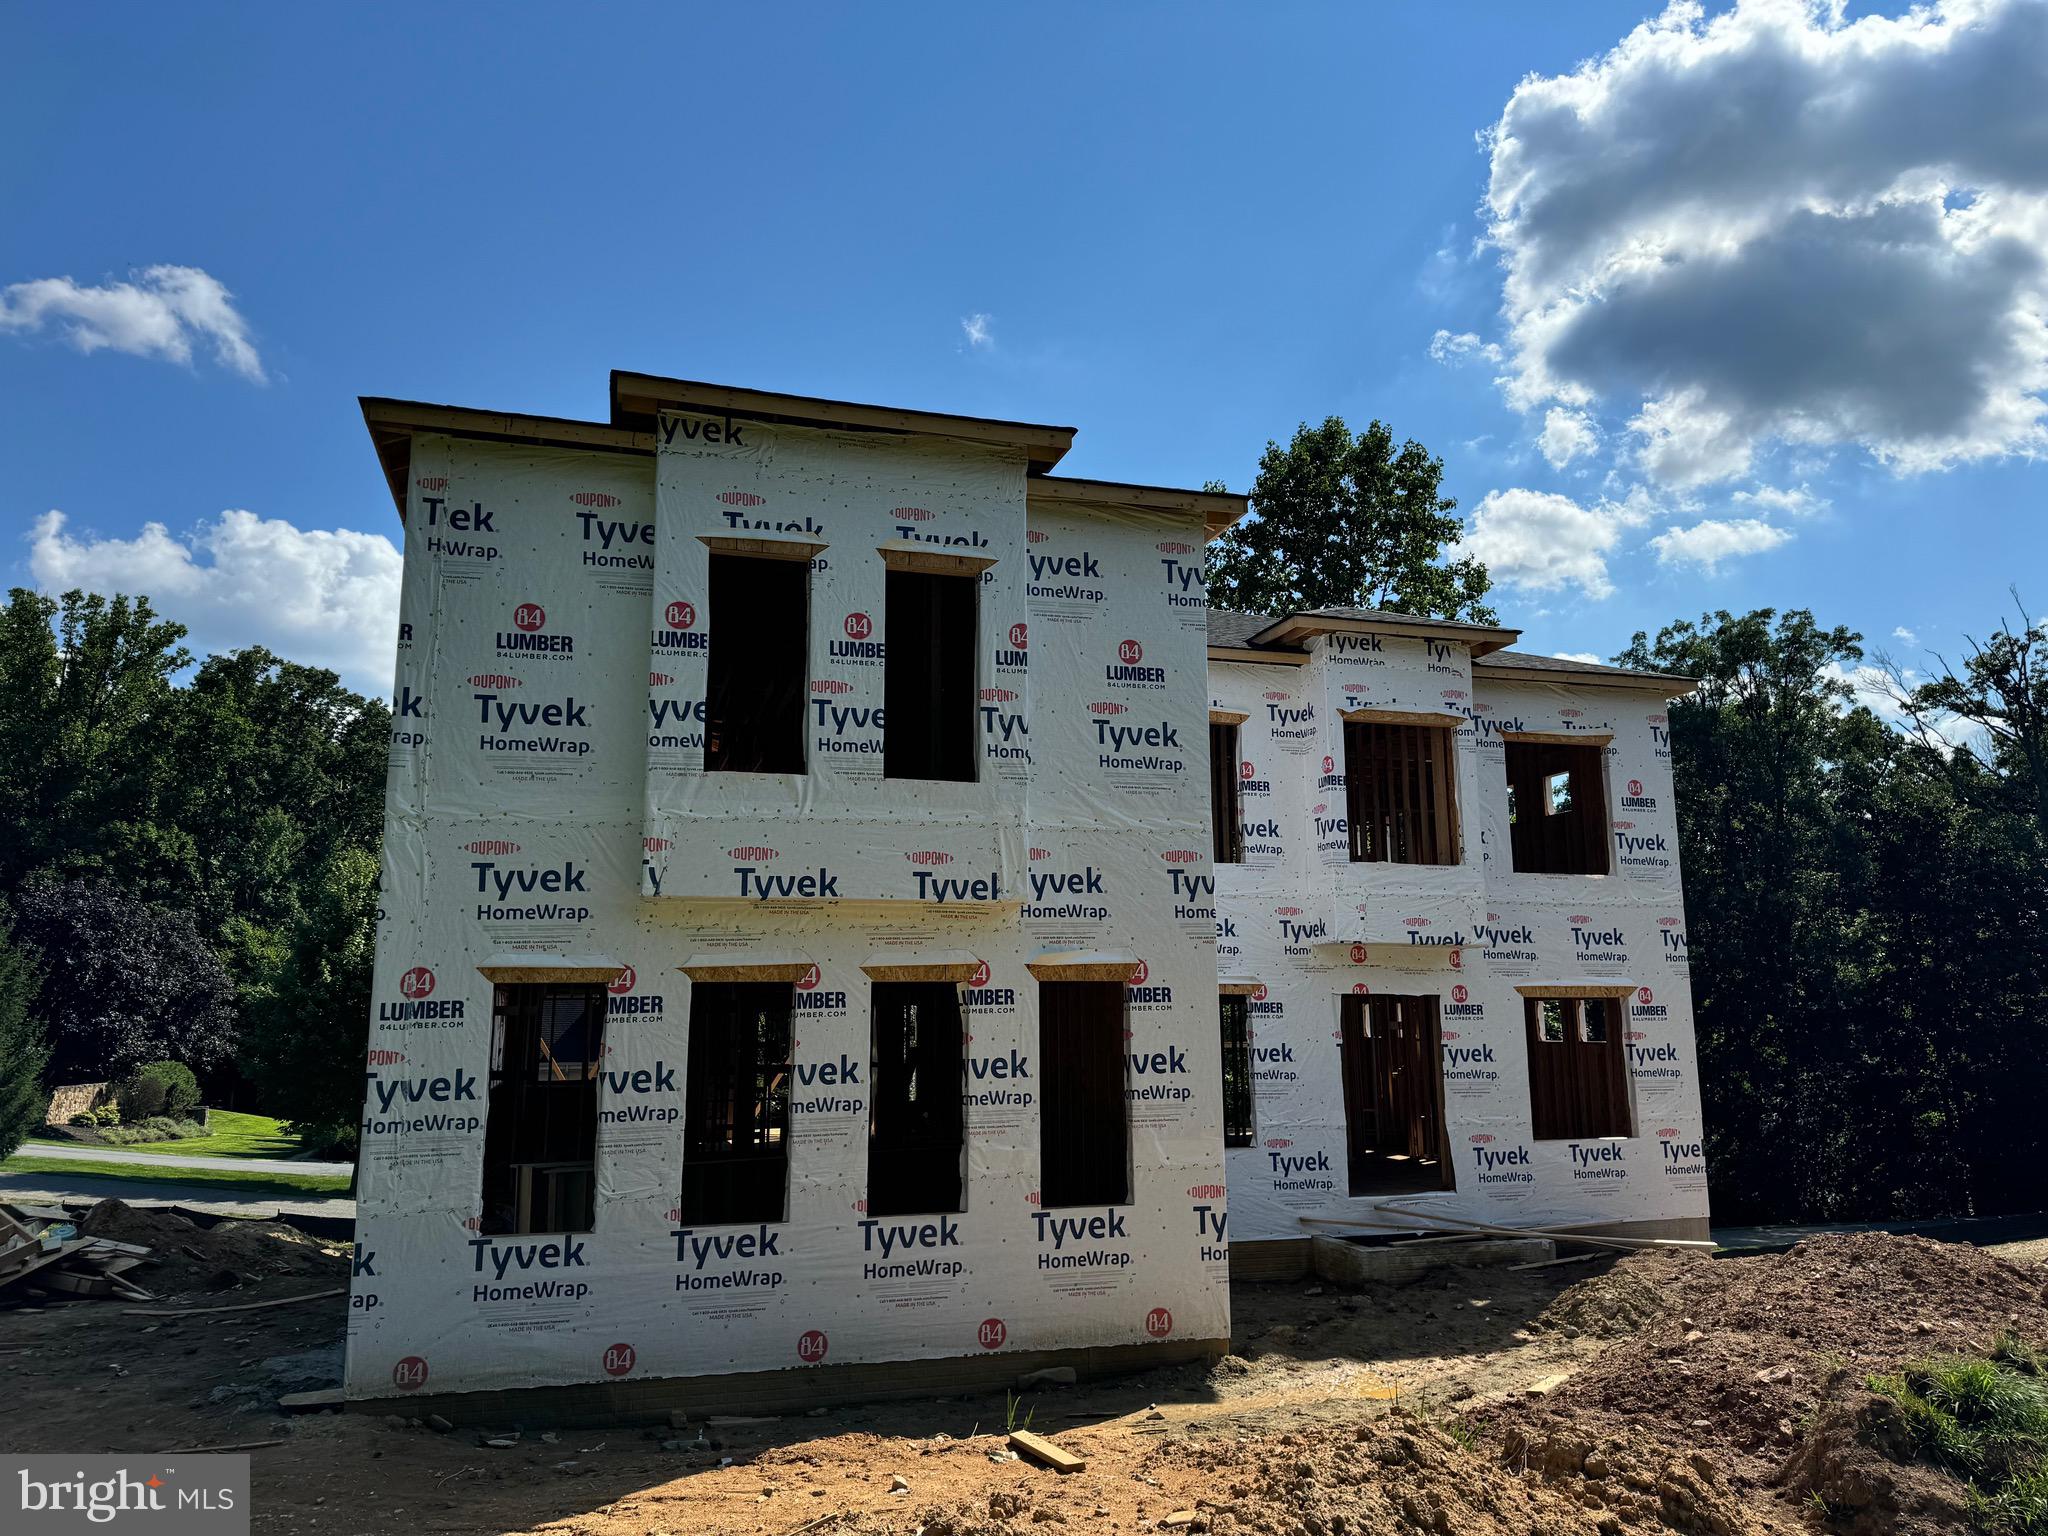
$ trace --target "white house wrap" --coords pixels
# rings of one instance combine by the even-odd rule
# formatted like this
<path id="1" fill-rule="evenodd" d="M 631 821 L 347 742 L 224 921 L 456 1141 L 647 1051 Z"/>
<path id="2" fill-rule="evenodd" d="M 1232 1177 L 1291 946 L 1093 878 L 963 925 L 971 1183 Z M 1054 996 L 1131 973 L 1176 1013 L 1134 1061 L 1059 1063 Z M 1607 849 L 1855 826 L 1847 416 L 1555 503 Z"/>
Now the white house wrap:
<path id="1" fill-rule="evenodd" d="M 1242 498 L 1052 478 L 1071 431 L 614 375 L 611 422 L 573 422 L 369 399 L 363 408 L 405 522 L 406 560 L 346 1382 L 352 1400 L 555 1387 L 585 1408 L 648 1409 L 709 1389 L 764 1403 L 1003 1375 L 1060 1357 L 1108 1367 L 1216 1353 L 1227 1345 L 1231 1241 L 1301 1241 L 1301 1215 L 1347 1215 L 1383 1202 L 1350 1195 L 1339 1033 L 1358 989 L 1436 999 L 1453 1189 L 1426 1196 L 1429 1207 L 1500 1222 L 1697 1223 L 1706 1209 L 1662 699 L 1681 684 L 1500 653 L 1506 633 L 1391 618 L 1211 619 L 1201 581 L 1204 542 L 1244 511 Z M 959 1196 L 945 1208 L 874 1215 L 881 988 L 948 987 L 959 1008 Z M 1354 863 L 1345 823 L 1344 716 L 1362 709 L 1454 719 L 1462 857 L 1449 867 Z M 738 1109 L 774 1160 L 773 1219 L 704 1220 L 693 1205 L 692 1011 L 744 994 L 779 997 L 788 1040 Z M 1630 1135 L 1533 1140 L 1521 986 L 1558 995 L 1629 994 Z M 1501 733 L 1605 738 L 1614 870 L 1604 877 L 1511 872 Z M 1108 982 L 1117 1012 L 1110 1029 L 1056 1036 L 1085 1048 L 1114 1039 L 1118 1082 L 1082 1129 L 1128 1151 L 1118 1199 L 1087 1205 L 1044 1198 L 1046 1171 L 1074 1154 L 1046 1125 L 1046 1033 L 1073 1027 L 1047 989 Z M 959 679 L 965 772 L 934 778 L 888 774 L 888 688 L 941 671 Z M 784 711 L 795 770 L 731 771 L 732 694 L 713 671 L 752 649 L 796 669 Z M 568 1084 L 595 1110 L 583 1155 L 519 1161 L 515 1201 L 499 1197 L 508 1105 Z M 1239 723 L 1241 863 L 1212 863 L 1211 718 Z M 896 572 L 967 579 L 958 631 L 891 637 Z M 1253 1141 L 1225 1152 L 1226 998 L 1249 997 Z M 795 599 L 751 605 L 713 592 L 743 566 Z M 521 1077 L 529 1027 L 543 1066 Z"/>

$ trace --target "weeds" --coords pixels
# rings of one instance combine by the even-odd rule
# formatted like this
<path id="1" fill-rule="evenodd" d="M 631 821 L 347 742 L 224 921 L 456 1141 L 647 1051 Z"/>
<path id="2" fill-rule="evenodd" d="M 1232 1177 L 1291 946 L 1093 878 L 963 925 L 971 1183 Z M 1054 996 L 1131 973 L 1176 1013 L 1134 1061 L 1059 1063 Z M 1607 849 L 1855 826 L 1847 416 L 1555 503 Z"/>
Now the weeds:
<path id="1" fill-rule="evenodd" d="M 1018 1410 L 1023 1404 L 1023 1399 L 1014 1393 L 1006 1392 L 1006 1415 L 1005 1434 L 1021 1431 L 1029 1431 L 1035 1414 L 1035 1405 L 1028 1409 L 1021 1424 L 1017 1420 Z"/>
<path id="2" fill-rule="evenodd" d="M 1973 1520 L 1989 1536 L 2048 1536 L 2048 1359 L 2010 1333 L 2001 1339 L 1989 1358 L 1944 1355 L 1910 1362 L 1897 1372 L 1866 1378 L 1870 1388 L 1898 1405 L 1917 1455 L 1968 1482 Z"/>

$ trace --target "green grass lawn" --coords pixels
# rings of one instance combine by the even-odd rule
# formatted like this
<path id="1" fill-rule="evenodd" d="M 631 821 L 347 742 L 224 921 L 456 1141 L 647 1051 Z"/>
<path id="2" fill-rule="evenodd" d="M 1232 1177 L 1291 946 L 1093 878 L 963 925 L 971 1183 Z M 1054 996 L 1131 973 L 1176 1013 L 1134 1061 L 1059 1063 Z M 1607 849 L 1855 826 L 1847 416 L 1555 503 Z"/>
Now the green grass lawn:
<path id="1" fill-rule="evenodd" d="M 164 1154 L 281 1159 L 292 1157 L 302 1149 L 298 1141 L 282 1131 L 279 1121 L 268 1116 L 216 1110 L 209 1113 L 209 1136 L 123 1146 L 106 1150 L 145 1157 Z M 28 1139 L 58 1144 L 99 1145 L 37 1132 Z"/>
<path id="2" fill-rule="evenodd" d="M 271 1195 L 288 1198 L 322 1197 L 347 1194 L 349 1181 L 346 1177 L 268 1173 L 226 1169 L 155 1166 L 140 1157 L 134 1162 L 87 1162 L 38 1156 L 27 1151 L 0 1161 L 0 1173 L 59 1175 L 70 1178 L 128 1179 L 228 1187 L 239 1193 Z M 179 1146 L 197 1148 L 204 1142 L 162 1143 L 159 1147 Z"/>

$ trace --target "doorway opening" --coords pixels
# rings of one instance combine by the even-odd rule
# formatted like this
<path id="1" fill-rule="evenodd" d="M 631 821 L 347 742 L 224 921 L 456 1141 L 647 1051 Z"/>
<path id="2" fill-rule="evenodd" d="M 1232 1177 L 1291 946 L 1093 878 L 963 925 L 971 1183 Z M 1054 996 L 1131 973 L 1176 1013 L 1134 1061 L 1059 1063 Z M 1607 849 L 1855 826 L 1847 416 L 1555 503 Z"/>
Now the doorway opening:
<path id="1" fill-rule="evenodd" d="M 1341 1051 L 1347 1133 L 1349 1194 L 1354 1197 L 1417 1193 L 1455 1188 L 1444 1114 L 1441 1035 L 1437 999 L 1429 996 L 1351 995 L 1342 998 Z"/>

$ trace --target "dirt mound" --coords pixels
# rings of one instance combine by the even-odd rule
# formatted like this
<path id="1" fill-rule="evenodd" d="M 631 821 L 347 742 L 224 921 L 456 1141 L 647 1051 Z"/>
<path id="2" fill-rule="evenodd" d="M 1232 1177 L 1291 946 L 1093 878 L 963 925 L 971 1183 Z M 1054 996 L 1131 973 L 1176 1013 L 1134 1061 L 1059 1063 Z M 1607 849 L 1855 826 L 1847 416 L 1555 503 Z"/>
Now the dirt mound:
<path id="1" fill-rule="evenodd" d="M 1634 1333 L 1647 1321 L 1670 1314 L 1675 1306 L 1669 1283 L 1677 1267 L 1700 1260 L 1650 1251 L 1633 1255 L 1604 1274 L 1592 1276 L 1565 1289 L 1540 1313 L 1533 1326 L 1571 1333 L 1575 1331 L 1597 1338 L 1612 1338 Z"/>
<path id="2" fill-rule="evenodd" d="M 1989 1349 L 2008 1328 L 2031 1340 L 2048 1340 L 2048 1274 L 1963 1246 L 1879 1233 L 1815 1237 L 1784 1253 L 1722 1260 L 1644 1252 L 1561 1294 L 1543 1321 L 1619 1336 L 1552 1394 L 1485 1413 L 1487 1424 L 1546 1477 L 1585 1448 L 1629 1441 L 1640 1454 L 1717 1473 L 1749 1508 L 1785 1510 L 1814 1493 L 1870 1530 L 1950 1530 L 1958 1484 L 1921 1469 L 1889 1466 L 1866 1438 L 1874 1423 L 1862 1380 L 1919 1355 Z M 1633 1334 L 1619 1320 L 1639 1315 Z"/>
<path id="3" fill-rule="evenodd" d="M 151 1247 L 154 1262 L 133 1272 L 134 1280 L 161 1296 L 229 1290 L 279 1278 L 346 1283 L 349 1260 L 339 1248 L 277 1222 L 226 1219 L 209 1228 L 168 1210 L 134 1208 L 112 1198 L 94 1205 L 78 1225 L 83 1234 Z"/>
<path id="4" fill-rule="evenodd" d="M 1801 1446 L 1788 1468 L 1787 1482 L 1800 1494 L 1818 1497 L 1829 1509 L 1831 1526 L 1856 1536 L 1937 1536 L 1969 1528 L 1967 1491 L 1958 1480 L 1915 1460 L 1915 1448 L 1903 1414 L 1895 1400 L 1870 1392 L 1846 1370 L 1829 1384 L 1830 1400 L 1804 1435 Z"/>
<path id="5" fill-rule="evenodd" d="M 1581 1536 L 1630 1528 L 1735 1536 L 1773 1536 L 1783 1528 L 1754 1523 L 1710 1475 L 1669 1457 L 1633 1459 L 1623 1452 L 1561 1454 L 1542 1477 L 1499 1461 L 1492 1446 L 1473 1446 L 1424 1421 L 1395 1414 L 1336 1431 L 1164 1444 L 1108 1489 L 1091 1477 L 1064 1480 L 1038 1473 L 1025 1483 L 950 1505 L 931 1504 L 840 1528 L 904 1536 L 1043 1536 L 1043 1527 L 1153 1529 L 1175 1511 L 1187 1511 L 1186 1530 L 1231 1536 Z"/>

